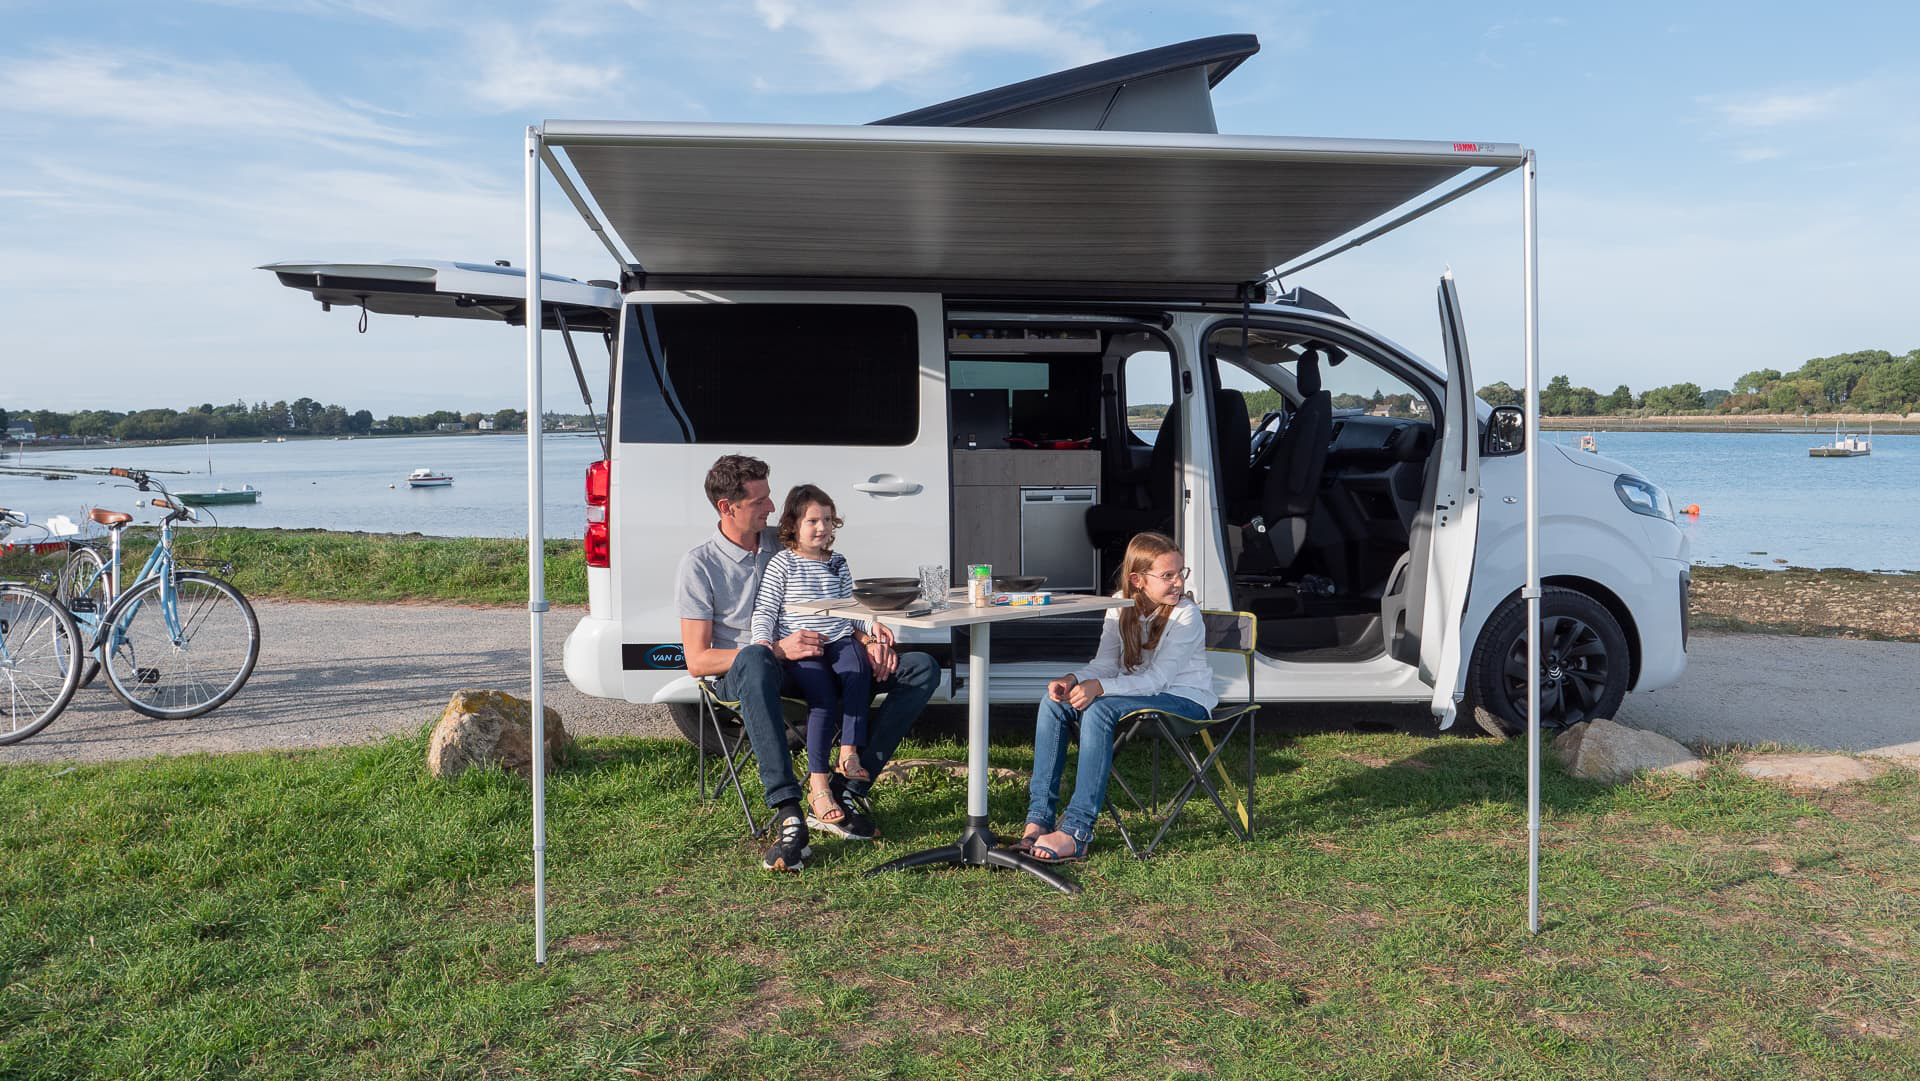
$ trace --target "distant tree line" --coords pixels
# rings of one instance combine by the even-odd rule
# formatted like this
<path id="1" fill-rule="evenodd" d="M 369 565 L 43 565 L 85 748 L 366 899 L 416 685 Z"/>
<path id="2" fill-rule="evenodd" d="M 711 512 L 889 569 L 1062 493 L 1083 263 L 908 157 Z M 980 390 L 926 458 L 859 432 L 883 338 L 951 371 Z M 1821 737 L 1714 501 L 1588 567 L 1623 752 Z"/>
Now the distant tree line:
<path id="1" fill-rule="evenodd" d="M 1554 376 L 1540 392 L 1540 412 L 1550 416 L 1622 415 L 1878 413 L 1906 414 L 1920 411 L 1920 348 L 1898 357 L 1884 350 L 1868 350 L 1811 359 L 1790 373 L 1764 368 L 1740 376 L 1729 389 L 1702 389 L 1697 383 L 1685 382 L 1657 387 L 1636 395 L 1626 384 L 1618 385 L 1610 394 L 1600 394 L 1590 388 L 1572 386 L 1567 375 Z M 1478 395 L 1490 405 L 1522 405 L 1522 392 L 1503 381 L 1479 388 Z"/>
<path id="2" fill-rule="evenodd" d="M 108 410 L 87 410 L 71 413 L 43 410 L 0 410 L 0 431 L 9 423 L 31 422 L 38 438 L 72 437 L 147 440 L 286 436 L 291 435 L 355 435 L 433 431 L 443 424 L 461 424 L 474 429 L 485 419 L 497 430 L 525 430 L 526 412 L 509 408 L 488 413 L 441 410 L 418 416 L 393 415 L 378 421 L 368 409 L 349 411 L 343 407 L 303 397 L 291 403 L 283 401 L 215 405 L 207 403 L 185 409 L 159 408 L 126 413 Z"/>

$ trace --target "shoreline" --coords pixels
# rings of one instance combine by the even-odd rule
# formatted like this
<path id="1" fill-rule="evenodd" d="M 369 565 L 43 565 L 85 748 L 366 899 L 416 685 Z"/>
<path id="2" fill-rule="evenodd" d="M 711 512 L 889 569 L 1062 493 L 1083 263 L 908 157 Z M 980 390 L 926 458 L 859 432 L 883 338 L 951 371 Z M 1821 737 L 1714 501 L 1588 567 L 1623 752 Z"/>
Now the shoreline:
<path id="1" fill-rule="evenodd" d="M 1874 436 L 1920 434 L 1920 416 L 1895 414 L 1830 414 L 1803 415 L 1789 414 L 1635 416 L 1625 415 L 1541 416 L 1541 431 L 1622 432 L 1691 432 L 1710 433 L 1735 432 L 1771 434 L 1804 433 L 1813 437 L 1832 436 L 1836 423 L 1844 434 L 1866 434 L 1870 425 Z"/>

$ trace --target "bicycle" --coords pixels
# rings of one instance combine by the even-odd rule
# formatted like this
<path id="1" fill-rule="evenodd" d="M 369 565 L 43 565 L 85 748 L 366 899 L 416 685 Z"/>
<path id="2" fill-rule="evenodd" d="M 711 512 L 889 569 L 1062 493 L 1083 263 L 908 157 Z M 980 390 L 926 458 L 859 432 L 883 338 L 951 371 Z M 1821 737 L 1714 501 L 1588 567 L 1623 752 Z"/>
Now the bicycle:
<path id="1" fill-rule="evenodd" d="M 52 597 L 24 582 L 0 582 L 0 745 L 16 743 L 40 731 L 66 708 L 78 687 L 81 665 L 80 632 L 67 610 Z M 28 523 L 26 515 L 0 507 L 0 542 Z"/>
<path id="2" fill-rule="evenodd" d="M 181 719 L 203 715 L 231 699 L 248 681 L 259 656 L 260 636 L 257 615 L 241 592 L 225 580 L 201 571 L 182 569 L 173 549 L 175 524 L 199 520 L 193 512 L 146 471 L 116 468 L 105 472 L 129 480 L 141 493 L 160 492 L 147 503 L 168 513 L 161 520 L 159 540 L 129 587 L 121 588 L 122 533 L 132 520 L 131 514 L 95 508 L 89 516 L 111 532 L 107 560 L 92 546 L 76 547 L 58 576 L 55 594 L 83 634 L 87 659 L 78 684 L 85 685 L 104 669 L 111 690 L 132 710 L 157 719 Z"/>

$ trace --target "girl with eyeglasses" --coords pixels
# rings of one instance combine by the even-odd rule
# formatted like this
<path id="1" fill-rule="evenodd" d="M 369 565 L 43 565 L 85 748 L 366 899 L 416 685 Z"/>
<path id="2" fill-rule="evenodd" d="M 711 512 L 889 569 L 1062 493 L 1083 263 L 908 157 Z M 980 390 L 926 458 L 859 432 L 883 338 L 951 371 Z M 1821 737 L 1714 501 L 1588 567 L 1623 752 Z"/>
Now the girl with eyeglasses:
<path id="1" fill-rule="evenodd" d="M 1028 820 L 1020 847 L 1044 862 L 1072 862 L 1085 858 L 1099 812 L 1105 803 L 1118 719 L 1134 710 L 1155 709 L 1193 720 L 1205 719 L 1218 701 L 1205 652 L 1203 615 L 1184 587 L 1190 574 L 1180 551 L 1168 536 L 1146 531 L 1131 538 L 1122 561 L 1118 594 L 1135 603 L 1107 611 L 1096 656 L 1086 667 L 1051 681 L 1038 712 Z M 1073 797 L 1055 826 L 1068 732 L 1077 719 L 1080 745 Z"/>

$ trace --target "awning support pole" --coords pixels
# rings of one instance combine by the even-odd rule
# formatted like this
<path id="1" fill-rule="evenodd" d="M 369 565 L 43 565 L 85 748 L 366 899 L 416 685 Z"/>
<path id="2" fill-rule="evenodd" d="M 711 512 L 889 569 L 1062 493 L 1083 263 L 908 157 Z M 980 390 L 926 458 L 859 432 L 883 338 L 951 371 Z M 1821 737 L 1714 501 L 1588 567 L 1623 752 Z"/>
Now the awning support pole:
<path id="1" fill-rule="evenodd" d="M 1528 925 L 1530 933 L 1539 933 L 1540 743 L 1540 655 L 1541 595 L 1538 555 L 1539 348 L 1535 154 L 1527 150 L 1523 167 L 1523 252 L 1526 383 L 1525 401 L 1526 579 L 1523 595 L 1527 604 L 1528 740 Z"/>
<path id="2" fill-rule="evenodd" d="M 539 966 L 546 963 L 545 832 L 545 737 L 543 687 L 543 615 L 547 608 L 544 584 L 543 459 L 542 435 L 541 336 L 544 319 L 541 294 L 540 184 L 541 138 L 539 129 L 528 126 L 526 142 L 525 186 L 526 214 L 526 338 L 528 506 L 528 547 L 531 705 L 530 734 L 532 764 L 535 960 Z"/>

